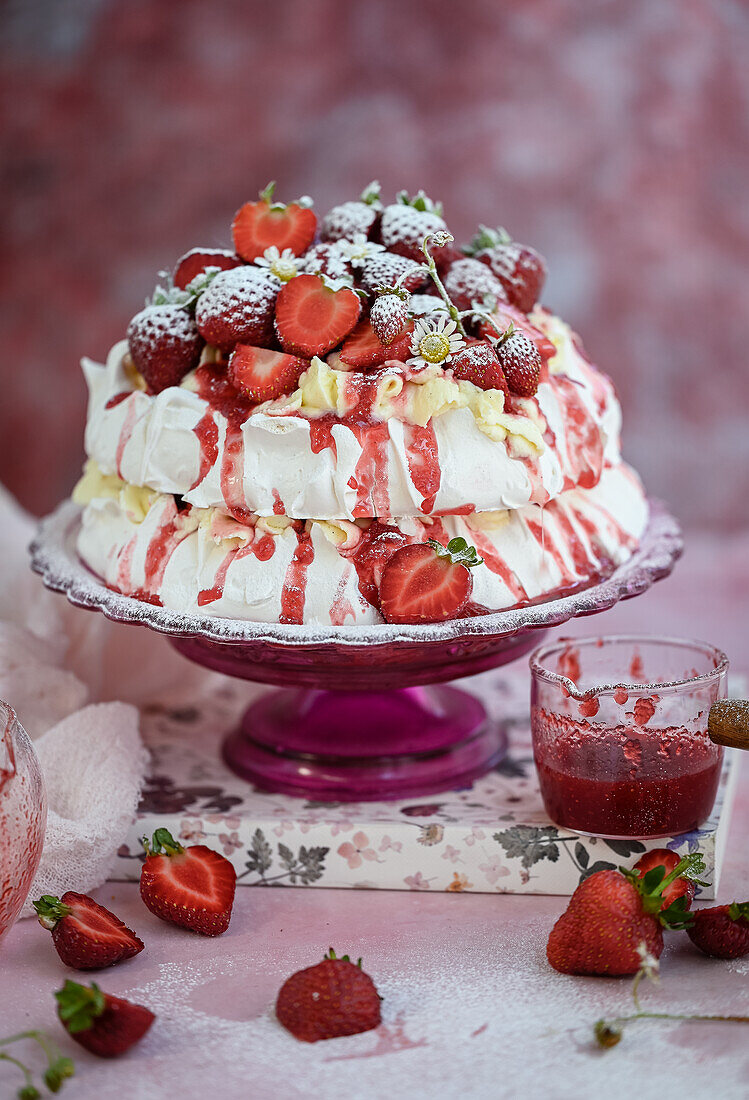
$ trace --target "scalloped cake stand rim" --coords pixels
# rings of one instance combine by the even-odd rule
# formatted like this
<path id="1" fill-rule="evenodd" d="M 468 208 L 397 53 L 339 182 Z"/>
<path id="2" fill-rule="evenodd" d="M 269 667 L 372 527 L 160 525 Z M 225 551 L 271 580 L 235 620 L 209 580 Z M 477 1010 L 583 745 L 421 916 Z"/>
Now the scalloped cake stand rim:
<path id="1" fill-rule="evenodd" d="M 101 612 L 113 621 L 144 625 L 158 632 L 173 637 L 201 637 L 224 643 L 266 642 L 287 647 L 310 646 L 389 646 L 395 643 L 426 644 L 486 636 L 501 637 L 559 625 L 571 619 L 608 609 L 621 600 L 639 595 L 671 572 L 684 547 L 680 526 L 661 501 L 649 500 L 650 517 L 637 551 L 604 581 L 563 597 L 515 609 L 441 623 L 406 626 L 383 624 L 360 626 L 287 625 L 184 614 L 113 592 L 80 560 L 75 548 L 75 537 L 82 509 L 68 499 L 40 522 L 38 532 L 30 547 L 31 565 L 48 589 L 65 594 L 72 605 Z"/>

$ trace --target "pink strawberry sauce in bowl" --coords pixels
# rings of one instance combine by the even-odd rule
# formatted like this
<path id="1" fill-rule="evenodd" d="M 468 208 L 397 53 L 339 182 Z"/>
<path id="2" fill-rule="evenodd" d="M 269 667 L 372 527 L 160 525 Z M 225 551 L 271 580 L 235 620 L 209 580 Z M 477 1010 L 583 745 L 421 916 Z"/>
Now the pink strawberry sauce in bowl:
<path id="1" fill-rule="evenodd" d="M 725 696 L 728 659 L 720 650 L 701 642 L 653 636 L 612 636 L 576 640 L 562 639 L 539 648 L 531 656 L 531 710 L 534 753 L 545 810 L 555 824 L 578 833 L 616 838 L 653 838 L 671 836 L 697 829 L 709 816 L 716 796 L 724 750 L 708 738 L 709 706 Z"/>

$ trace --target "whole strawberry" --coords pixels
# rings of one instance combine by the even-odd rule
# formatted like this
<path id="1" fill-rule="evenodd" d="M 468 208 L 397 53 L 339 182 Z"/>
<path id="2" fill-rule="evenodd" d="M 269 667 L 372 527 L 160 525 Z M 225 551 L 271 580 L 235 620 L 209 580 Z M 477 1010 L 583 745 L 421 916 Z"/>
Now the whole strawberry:
<path id="1" fill-rule="evenodd" d="M 375 333 L 382 344 L 388 346 L 402 333 L 408 321 L 408 306 L 410 295 L 398 286 L 380 288 L 381 292 L 375 300 L 370 311 L 370 324 Z"/>
<path id="2" fill-rule="evenodd" d="M 749 902 L 733 904 L 700 909 L 694 912 L 692 923 L 687 926 L 687 933 L 692 941 L 703 953 L 712 957 L 727 959 L 738 958 L 749 954 Z"/>
<path id="3" fill-rule="evenodd" d="M 186 848 L 176 842 L 166 828 L 160 828 L 155 831 L 151 842 L 143 838 L 146 857 L 141 871 L 140 884 L 141 897 L 148 908 L 164 921 L 182 926 L 203 935 L 214 936 L 224 933 L 229 926 L 236 885 L 236 873 L 230 861 L 206 845 L 194 845 Z"/>
<path id="4" fill-rule="evenodd" d="M 369 236 L 382 209 L 380 198 L 380 185 L 378 181 L 372 181 L 362 193 L 358 201 L 349 201 L 332 208 L 321 221 L 320 236 L 323 242 L 332 242 L 342 239 L 351 239 L 357 234 Z"/>
<path id="5" fill-rule="evenodd" d="M 469 381 L 482 390 L 501 389 L 507 394 L 508 389 L 506 380 L 496 352 L 488 341 L 477 341 L 466 345 L 452 357 L 450 368 L 455 379 Z"/>
<path id="6" fill-rule="evenodd" d="M 126 1052 L 146 1034 L 156 1017 L 150 1010 L 142 1006 L 104 992 L 94 983 L 89 987 L 68 980 L 56 994 L 58 1017 L 72 1038 L 90 1052 L 100 1057 L 116 1057 Z"/>
<path id="7" fill-rule="evenodd" d="M 86 895 L 68 891 L 59 898 L 46 894 L 33 903 L 41 926 L 52 932 L 52 940 L 60 958 L 66 965 L 79 970 L 90 970 L 103 968 L 131 958 L 143 950 L 144 944 L 118 917 Z"/>
<path id="8" fill-rule="evenodd" d="M 486 266 L 475 259 L 464 257 L 452 264 L 443 279 L 445 289 L 453 304 L 460 310 L 470 309 L 474 303 L 483 303 L 486 298 L 492 298 L 496 302 L 505 302 L 507 298 L 503 285 Z"/>
<path id="9" fill-rule="evenodd" d="M 398 194 L 396 203 L 386 206 L 383 211 L 380 226 L 381 241 L 389 251 L 394 252 L 419 262 L 423 259 L 422 245 L 424 238 L 440 230 L 446 230 L 446 224 L 442 216 L 441 204 L 433 202 L 421 191 L 411 198 L 405 191 Z"/>
<path id="10" fill-rule="evenodd" d="M 663 949 L 663 927 L 683 928 L 689 919 L 680 903 L 666 910 L 661 909 L 663 892 L 681 875 L 700 873 L 705 863 L 697 852 L 681 860 L 668 875 L 662 867 L 656 867 L 641 879 L 637 873 L 623 869 L 599 871 L 583 881 L 574 892 L 566 910 L 553 926 L 547 945 L 547 958 L 552 967 L 562 973 L 588 975 L 634 975 L 641 968 L 643 948 L 657 960 Z"/>
<path id="11" fill-rule="evenodd" d="M 150 392 L 155 394 L 171 386 L 177 386 L 185 375 L 199 363 L 203 341 L 194 320 L 184 307 L 173 304 L 148 305 L 133 317 L 128 327 L 127 336 L 129 351 L 134 364 L 146 381 Z"/>
<path id="12" fill-rule="evenodd" d="M 481 225 L 479 231 L 465 251 L 487 265 L 502 285 L 509 303 L 525 313 L 529 312 L 539 298 L 546 276 L 546 265 L 542 256 L 532 248 L 515 242 L 503 228 L 491 229 Z"/>
<path id="13" fill-rule="evenodd" d="M 347 954 L 339 959 L 331 948 L 321 963 L 296 972 L 285 981 L 277 997 L 276 1014 L 278 1021 L 299 1040 L 312 1042 L 360 1033 L 377 1027 L 381 1021 L 380 999 L 373 981 L 361 968 L 361 959 L 354 965 Z"/>
<path id="14" fill-rule="evenodd" d="M 538 389 L 542 362 L 541 357 L 535 345 L 526 334 L 515 329 L 512 323 L 506 332 L 495 345 L 497 357 L 510 391 L 520 397 L 529 398 L 534 397 Z"/>
<path id="15" fill-rule="evenodd" d="M 196 324 L 206 343 L 228 352 L 239 342 L 258 346 L 267 346 L 272 342 L 274 309 L 279 290 L 278 283 L 263 269 L 256 266 L 243 266 L 218 273 L 198 300 L 196 310 Z"/>

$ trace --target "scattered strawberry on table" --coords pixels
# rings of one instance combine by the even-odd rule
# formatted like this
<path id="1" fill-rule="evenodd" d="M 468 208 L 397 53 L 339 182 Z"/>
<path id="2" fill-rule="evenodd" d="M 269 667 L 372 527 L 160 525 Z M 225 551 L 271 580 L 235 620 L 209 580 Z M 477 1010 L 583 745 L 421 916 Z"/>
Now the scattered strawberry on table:
<path id="1" fill-rule="evenodd" d="M 547 943 L 547 958 L 552 967 L 562 973 L 586 975 L 635 975 L 641 967 L 643 950 L 657 960 L 663 951 L 663 928 L 684 928 L 689 919 L 684 896 L 679 897 L 666 909 L 662 908 L 664 892 L 678 879 L 687 876 L 692 878 L 704 870 L 704 861 L 698 852 L 685 857 L 668 874 L 663 864 L 658 864 L 641 877 L 637 872 L 624 869 L 599 871 L 583 881 L 574 892 L 566 910 L 554 925 Z"/>
<path id="2" fill-rule="evenodd" d="M 361 968 L 361 959 L 354 965 L 347 954 L 339 959 L 331 948 L 321 963 L 293 973 L 283 984 L 276 1000 L 276 1015 L 279 1022 L 299 1040 L 312 1042 L 360 1033 L 377 1027 L 381 1023 L 380 1001 L 374 982 Z"/>
<path id="3" fill-rule="evenodd" d="M 54 945 L 61 960 L 69 967 L 80 970 L 90 970 L 104 968 L 133 957 L 144 949 L 144 945 L 137 935 L 114 914 L 87 895 L 68 891 L 60 898 L 45 894 L 33 903 L 40 924 L 51 932 Z"/>
<path id="4" fill-rule="evenodd" d="M 692 942 L 705 954 L 712 957 L 724 959 L 735 959 L 749 954 L 749 902 L 734 903 L 701 909 L 694 912 L 693 919 L 688 925 L 686 931 Z"/>
<path id="5" fill-rule="evenodd" d="M 54 994 L 58 1004 L 58 1016 L 71 1038 L 93 1054 L 106 1058 L 120 1056 L 143 1038 L 155 1019 L 155 1014 L 145 1007 L 104 992 L 94 983 L 87 987 L 69 980 Z"/>
<path id="6" fill-rule="evenodd" d="M 664 874 L 669 874 L 676 869 L 680 861 L 680 857 L 673 851 L 666 849 L 652 849 L 641 856 L 635 864 L 633 869 L 639 872 L 640 878 L 644 878 L 647 873 L 658 867 L 663 867 Z M 690 908 L 695 895 L 696 883 L 688 877 L 677 877 L 661 892 L 661 908 L 666 909 L 680 897 L 684 898 L 684 905 L 686 909 Z"/>
<path id="7" fill-rule="evenodd" d="M 226 932 L 230 921 L 236 886 L 236 873 L 230 861 L 204 844 L 185 847 L 176 842 L 166 828 L 158 828 L 151 839 L 143 838 L 146 857 L 141 871 L 140 884 L 141 897 L 148 908 L 164 921 L 182 926 L 203 935 L 216 936 Z"/>
<path id="8" fill-rule="evenodd" d="M 457 537 L 450 540 L 446 547 L 432 539 L 422 544 L 411 544 L 398 549 L 390 558 L 382 572 L 379 594 L 381 612 L 389 623 L 425 623 L 438 622 L 457 617 L 466 609 L 471 595 L 473 582 L 469 569 L 482 563 L 473 546 L 469 546 L 464 538 Z"/>

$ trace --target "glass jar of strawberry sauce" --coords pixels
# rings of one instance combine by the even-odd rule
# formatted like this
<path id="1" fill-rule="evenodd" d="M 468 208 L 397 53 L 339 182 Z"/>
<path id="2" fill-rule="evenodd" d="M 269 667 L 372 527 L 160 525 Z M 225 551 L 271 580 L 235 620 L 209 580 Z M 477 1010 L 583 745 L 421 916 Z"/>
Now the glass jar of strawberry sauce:
<path id="1" fill-rule="evenodd" d="M 564 639 L 538 648 L 530 658 L 532 677 L 531 713 L 534 756 L 546 812 L 556 825 L 579 833 L 612 838 L 654 838 L 672 836 L 695 829 L 707 820 L 716 798 L 724 750 L 709 739 L 708 716 L 712 704 L 725 697 L 728 660 L 723 652 L 705 643 L 664 637 L 611 636 L 598 638 Z"/>

